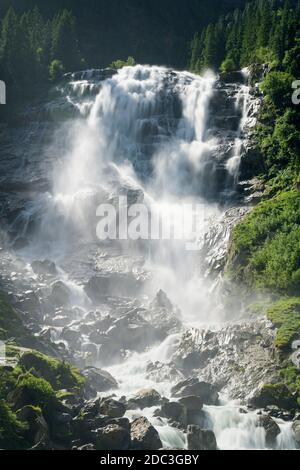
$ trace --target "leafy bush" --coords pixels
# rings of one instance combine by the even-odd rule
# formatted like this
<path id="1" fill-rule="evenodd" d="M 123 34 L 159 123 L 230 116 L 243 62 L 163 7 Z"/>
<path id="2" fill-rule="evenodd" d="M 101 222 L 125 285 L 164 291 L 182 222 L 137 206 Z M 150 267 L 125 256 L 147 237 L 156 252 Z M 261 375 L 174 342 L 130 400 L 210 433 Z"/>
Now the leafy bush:
<path id="1" fill-rule="evenodd" d="M 272 103 L 278 109 L 291 105 L 292 89 L 292 84 L 295 79 L 290 73 L 286 72 L 277 71 L 273 71 L 268 73 L 265 78 L 261 85 L 261 89 L 264 93 L 266 95 L 266 99 Z"/>
<path id="2" fill-rule="evenodd" d="M 232 72 L 233 71 L 237 69 L 237 67 L 233 59 L 229 58 L 226 58 L 228 59 L 225 59 L 223 63 L 222 63 L 220 68 L 221 72 L 226 73 Z"/>
<path id="3" fill-rule="evenodd" d="M 120 69 L 126 66 L 132 66 L 136 65 L 136 62 L 134 58 L 130 56 L 126 59 L 128 60 L 122 60 L 118 59 L 118 60 L 112 62 L 110 66 L 111 68 L 116 69 Z"/>
<path id="4" fill-rule="evenodd" d="M 49 75 L 50 79 L 52 82 L 56 82 L 60 80 L 65 72 L 65 69 L 63 63 L 59 60 L 53 60 L 50 65 L 49 68 Z"/>

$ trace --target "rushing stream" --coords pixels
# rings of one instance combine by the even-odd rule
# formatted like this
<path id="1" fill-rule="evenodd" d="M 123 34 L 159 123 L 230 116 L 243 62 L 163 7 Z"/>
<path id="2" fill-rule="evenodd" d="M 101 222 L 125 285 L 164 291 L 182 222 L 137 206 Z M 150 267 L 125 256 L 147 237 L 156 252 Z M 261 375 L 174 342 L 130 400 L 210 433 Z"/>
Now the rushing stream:
<path id="1" fill-rule="evenodd" d="M 49 321 L 50 315 L 45 314 L 42 327 L 50 330 L 52 340 L 62 344 L 68 350 L 70 340 L 62 333 L 67 325 L 80 334 L 74 347 L 77 362 L 106 368 L 119 382 L 118 397 L 129 396 L 144 388 L 154 388 L 163 396 L 170 398 L 172 379 L 149 376 L 147 369 L 149 363 L 169 364 L 178 347 L 183 330 L 190 328 L 212 328 L 215 332 L 224 325 L 237 320 L 235 312 L 230 319 L 222 306 L 221 293 L 215 278 L 205 277 L 200 254 L 205 236 L 213 224 L 222 219 L 227 210 L 237 205 L 240 164 L 250 122 L 249 111 L 253 103 L 247 81 L 247 71 L 243 71 L 241 83 L 223 84 L 209 72 L 202 78 L 186 72 L 174 72 L 160 67 L 137 66 L 125 68 L 104 80 L 99 70 L 70 75 L 60 90 L 64 103 L 72 108 L 72 118 L 61 124 L 48 150 L 54 156 L 52 189 L 29 202 L 18 221 L 25 235 L 31 220 L 37 221 L 28 245 L 19 252 L 28 264 L 28 274 L 43 292 L 48 292 L 47 283 L 42 283 L 30 271 L 30 262 L 39 259 L 52 259 L 57 265 L 56 281 L 62 281 L 70 293 L 68 314 L 56 311 L 56 322 Z M 137 203 L 148 208 L 153 206 L 162 219 L 167 218 L 171 208 L 175 208 L 175 231 L 182 228 L 181 209 L 197 215 L 197 231 L 188 230 L 175 240 L 131 240 L 99 241 L 96 236 L 97 219 L 96 214 L 98 204 L 111 204 L 119 210 L 119 196 L 126 196 L 129 205 Z M 158 321 L 147 314 L 149 306 L 160 290 L 167 294 L 163 298 L 173 315 L 172 324 L 160 341 L 141 341 L 137 346 L 131 338 L 126 341 L 123 336 L 110 337 L 110 343 L 104 347 L 89 328 L 94 306 L 103 316 L 110 315 L 114 318 L 126 312 L 144 316 L 151 325 Z M 214 430 L 219 449 L 261 449 L 266 447 L 265 430 L 257 425 L 256 411 L 242 412 L 239 403 L 223 397 L 219 406 L 205 406 L 207 428 Z M 170 426 L 167 421 L 153 416 L 155 410 L 150 408 L 139 413 L 148 417 L 159 431 L 164 447 L 186 448 L 185 432 Z M 277 421 L 282 431 L 277 438 L 277 448 L 295 448 L 290 422 Z M 102 276 L 100 284 L 90 283 L 89 291 L 83 286 L 94 277 Z M 122 351 L 113 345 L 113 341 L 123 341 Z M 140 415 L 135 411 L 129 411 L 128 416 Z M 119 228 L 126 229 L 119 221 Z"/>

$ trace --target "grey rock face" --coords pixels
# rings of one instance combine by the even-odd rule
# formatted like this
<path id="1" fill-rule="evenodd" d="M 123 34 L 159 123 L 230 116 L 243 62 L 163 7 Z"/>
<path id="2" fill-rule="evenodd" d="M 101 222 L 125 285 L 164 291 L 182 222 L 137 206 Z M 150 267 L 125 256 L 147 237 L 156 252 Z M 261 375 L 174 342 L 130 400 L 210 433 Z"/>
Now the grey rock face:
<path id="1" fill-rule="evenodd" d="M 190 370 L 202 380 L 215 386 L 233 398 L 247 401 L 251 394 L 255 392 L 262 384 L 278 381 L 277 361 L 274 349 L 274 342 L 275 332 L 271 324 L 262 318 L 254 321 L 240 321 L 228 326 L 217 332 L 213 332 L 205 330 L 190 330 L 184 333 L 180 345 L 171 360 L 179 367 L 188 364 Z M 264 407 L 271 403 L 264 402 L 260 407 Z"/>

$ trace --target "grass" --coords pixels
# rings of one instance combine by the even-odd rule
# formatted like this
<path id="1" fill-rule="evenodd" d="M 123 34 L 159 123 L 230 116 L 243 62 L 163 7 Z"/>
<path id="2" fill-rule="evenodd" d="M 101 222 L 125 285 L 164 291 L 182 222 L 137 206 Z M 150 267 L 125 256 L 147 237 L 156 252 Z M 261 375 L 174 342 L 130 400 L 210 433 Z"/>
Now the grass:
<path id="1" fill-rule="evenodd" d="M 267 317 L 274 325 L 278 329 L 275 342 L 277 348 L 283 351 L 288 351 L 292 352 L 291 347 L 291 343 L 296 339 L 300 339 L 300 297 L 296 297 L 294 298 L 284 298 L 273 304 L 267 309 Z"/>

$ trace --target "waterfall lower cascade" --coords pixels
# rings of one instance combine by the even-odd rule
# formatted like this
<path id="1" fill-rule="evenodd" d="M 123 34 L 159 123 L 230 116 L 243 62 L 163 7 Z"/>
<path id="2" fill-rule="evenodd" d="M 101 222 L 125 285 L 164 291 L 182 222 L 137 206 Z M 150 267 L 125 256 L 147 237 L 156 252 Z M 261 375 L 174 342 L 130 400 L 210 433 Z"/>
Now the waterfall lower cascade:
<path id="1" fill-rule="evenodd" d="M 47 154 L 54 155 L 52 189 L 29 201 L 17 221 L 23 237 L 29 236 L 30 242 L 18 254 L 27 262 L 27 274 L 43 299 L 43 313 L 36 334 L 50 337 L 52 342 L 81 367 L 92 366 L 107 369 L 119 383 L 116 396 L 129 398 L 141 389 L 155 389 L 164 397 L 171 399 L 172 386 L 193 374 L 201 380 L 201 363 L 197 372 L 177 366 L 175 357 L 185 331 L 217 331 L 237 318 L 228 318 L 214 281 L 202 276 L 199 255 L 206 234 L 212 225 L 239 201 L 239 171 L 250 124 L 249 111 L 253 105 L 246 71 L 241 72 L 240 83 L 224 82 L 210 72 L 201 77 L 185 72 L 175 72 L 163 67 L 139 66 L 123 68 L 116 73 L 94 70 L 69 75 L 60 88 L 61 97 L 47 108 L 51 116 L 63 115 Z M 128 205 L 153 206 L 166 219 L 171 208 L 198 208 L 197 232 L 192 249 L 187 249 L 189 233 L 176 239 L 152 240 L 142 237 L 138 240 L 121 239 L 102 241 L 96 238 L 97 208 L 101 204 L 111 204 L 119 210 L 118 201 L 126 195 Z M 205 427 L 214 431 L 220 449 L 261 449 L 267 447 L 266 434 L 255 411 L 242 412 L 240 403 L 224 396 L 218 404 L 204 406 Z M 146 416 L 158 430 L 164 447 L 186 448 L 186 431 L 171 426 L 166 418 L 156 416 L 154 407 L 126 412 L 128 417 Z M 290 424 L 277 419 L 281 432 L 272 445 L 276 448 L 296 448 Z M 50 282 L 32 271 L 33 262 L 47 258 L 56 263 Z"/>

